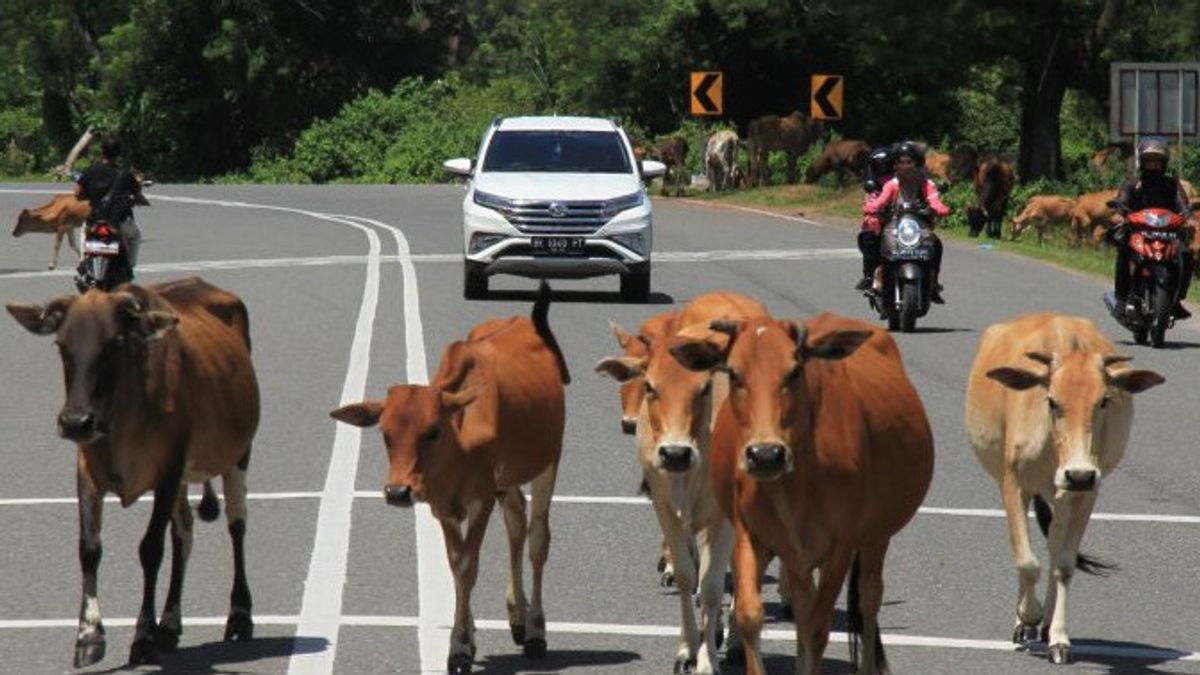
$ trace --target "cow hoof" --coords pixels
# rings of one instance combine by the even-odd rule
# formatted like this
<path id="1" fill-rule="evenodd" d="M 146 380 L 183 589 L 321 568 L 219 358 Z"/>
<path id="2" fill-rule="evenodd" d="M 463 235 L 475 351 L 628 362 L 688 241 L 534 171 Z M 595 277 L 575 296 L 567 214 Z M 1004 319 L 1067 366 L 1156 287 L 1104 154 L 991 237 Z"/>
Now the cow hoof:
<path id="1" fill-rule="evenodd" d="M 1035 624 L 1019 624 L 1014 631 L 1012 641 L 1016 644 L 1022 644 L 1030 642 L 1036 642 L 1039 638 L 1039 627 Z"/>
<path id="2" fill-rule="evenodd" d="M 523 625 L 510 624 L 510 629 L 513 641 L 514 641 L 515 645 L 520 646 L 525 643 L 525 626 Z"/>
<path id="3" fill-rule="evenodd" d="M 48 265 L 47 269 L 50 270 L 54 270 L 56 267 L 56 265 L 52 263 Z"/>
<path id="4" fill-rule="evenodd" d="M 168 651 L 174 651 L 178 646 L 180 639 L 180 632 L 171 627 L 160 624 L 155 633 L 155 645 L 159 650 Z"/>
<path id="5" fill-rule="evenodd" d="M 1071 646 L 1059 644 L 1057 645 L 1051 645 L 1048 649 L 1048 660 L 1053 664 L 1059 665 L 1064 664 L 1070 664 L 1072 660 Z"/>
<path id="6" fill-rule="evenodd" d="M 449 657 L 447 664 L 447 672 L 451 675 L 469 675 L 472 668 L 472 660 L 467 654 L 456 654 Z"/>
<path id="7" fill-rule="evenodd" d="M 663 571 L 660 577 L 660 585 L 664 587 L 670 587 L 675 585 L 675 579 L 672 568 Z"/>
<path id="8" fill-rule="evenodd" d="M 667 562 L 665 556 L 660 556 L 656 567 L 657 571 L 661 574 L 666 571 L 667 567 Z"/>
<path id="9" fill-rule="evenodd" d="M 744 667 L 745 661 L 745 656 L 744 647 L 740 644 L 731 644 L 727 650 L 722 663 L 728 666 L 739 666 Z"/>
<path id="10" fill-rule="evenodd" d="M 531 638 L 523 643 L 523 653 L 527 658 L 540 659 L 545 657 L 547 652 L 547 644 L 545 640 L 541 638 Z"/>
<path id="11" fill-rule="evenodd" d="M 231 641 L 238 642 L 250 641 L 253 637 L 254 625 L 251 615 L 243 611 L 232 611 L 228 617 L 225 630 L 224 641 L 229 642 Z"/>
<path id="12" fill-rule="evenodd" d="M 688 659 L 681 659 L 683 658 L 675 660 L 673 671 L 674 675 L 690 675 L 694 672 L 695 666 L 695 661 Z"/>
<path id="13" fill-rule="evenodd" d="M 76 645 L 74 661 L 74 667 L 77 669 L 87 667 L 100 661 L 104 658 L 106 650 L 106 642 L 103 635 L 92 635 L 88 637 L 78 640 Z"/>
<path id="14" fill-rule="evenodd" d="M 153 637 L 145 637 L 134 642 L 130 650 L 129 665 L 133 666 L 146 665 L 157 665 L 159 662 L 155 641 Z"/>

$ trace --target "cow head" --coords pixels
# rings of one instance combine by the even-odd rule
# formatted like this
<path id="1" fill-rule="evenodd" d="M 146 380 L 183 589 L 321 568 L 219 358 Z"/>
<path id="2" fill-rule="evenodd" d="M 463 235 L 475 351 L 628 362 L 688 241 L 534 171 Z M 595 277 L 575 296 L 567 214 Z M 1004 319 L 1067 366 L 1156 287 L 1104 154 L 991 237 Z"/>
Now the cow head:
<path id="1" fill-rule="evenodd" d="M 671 355 L 670 350 L 677 339 L 689 339 L 674 336 L 661 336 L 647 340 L 647 354 L 639 357 L 626 356 L 601 360 L 595 370 L 620 382 L 637 384 L 642 390 L 637 430 L 643 454 L 643 464 L 667 473 L 686 473 L 704 464 L 712 409 L 712 375 L 706 371 L 694 371 L 683 368 Z"/>
<path id="2" fill-rule="evenodd" d="M 809 403 L 804 373 L 805 364 L 812 359 L 838 360 L 849 356 L 871 336 L 870 330 L 832 330 L 810 338 L 806 325 L 798 322 L 758 318 L 744 321 L 715 321 L 709 326 L 729 339 L 725 342 L 708 338 L 680 340 L 672 346 L 671 353 L 682 366 L 692 371 L 725 371 L 728 375 L 730 386 L 729 404 L 742 434 L 742 444 L 737 461 L 738 468 L 758 480 L 770 481 L 793 470 L 795 463 L 794 451 L 789 442 L 797 425 L 807 424 L 806 409 Z"/>
<path id="3" fill-rule="evenodd" d="M 638 373 L 624 379 L 616 378 L 622 383 L 620 387 L 620 396 L 622 411 L 621 426 L 623 433 L 631 435 L 635 433 L 644 390 L 639 371 L 644 365 L 644 360 L 649 354 L 650 337 L 643 335 L 631 335 L 614 321 L 610 320 L 610 327 L 623 353 L 622 358 L 627 359 L 631 374 L 636 367 Z M 602 370 L 597 366 L 598 372 L 611 373 L 607 370 Z"/>
<path id="4" fill-rule="evenodd" d="M 333 419 L 360 427 L 380 426 L 388 457 L 389 470 L 383 494 L 390 505 L 406 507 L 428 499 L 430 487 L 435 487 L 439 478 L 462 466 L 463 456 L 495 440 L 498 414 L 498 393 L 493 369 L 495 354 L 489 344 L 459 342 L 451 343 L 443 357 L 441 368 L 430 385 L 398 385 L 390 388 L 385 400 L 369 400 L 343 406 L 331 412 Z"/>
<path id="5" fill-rule="evenodd" d="M 1057 466 L 1054 477 L 1054 487 L 1061 491 L 1090 491 L 1099 488 L 1102 471 L 1110 468 L 1116 459 L 1102 456 L 1106 448 L 1106 425 L 1128 429 L 1127 425 L 1116 424 L 1116 417 L 1121 416 L 1127 421 L 1132 414 L 1130 394 L 1139 393 L 1164 382 L 1165 378 L 1152 371 L 1118 367 L 1132 357 L 1076 350 L 1064 355 L 1044 352 L 1028 352 L 1025 357 L 1036 363 L 1037 367 L 1019 366 L 995 368 L 986 375 L 1012 390 L 1021 391 L 1040 388 L 1045 391 L 1042 413 L 1056 452 Z M 1126 439 L 1118 439 L 1122 448 Z"/>
<path id="6" fill-rule="evenodd" d="M 135 403 L 174 394 L 173 377 L 177 377 L 177 358 L 173 369 L 162 347 L 164 341 L 176 346 L 174 330 L 179 318 L 173 311 L 153 308 L 144 290 L 133 286 L 111 293 L 93 290 L 82 296 L 59 296 L 43 306 L 21 303 L 7 304 L 8 311 L 26 329 L 37 335 L 53 334 L 62 359 L 66 394 L 66 401 L 57 419 L 60 437 L 79 443 L 95 442 L 107 432 L 114 403 L 133 399 Z M 174 404 L 169 400 L 165 405 L 169 408 Z"/>
<path id="7" fill-rule="evenodd" d="M 18 238 L 29 231 L 29 227 L 32 221 L 33 217 L 29 209 L 22 209 L 18 217 L 16 225 L 11 235 Z"/>

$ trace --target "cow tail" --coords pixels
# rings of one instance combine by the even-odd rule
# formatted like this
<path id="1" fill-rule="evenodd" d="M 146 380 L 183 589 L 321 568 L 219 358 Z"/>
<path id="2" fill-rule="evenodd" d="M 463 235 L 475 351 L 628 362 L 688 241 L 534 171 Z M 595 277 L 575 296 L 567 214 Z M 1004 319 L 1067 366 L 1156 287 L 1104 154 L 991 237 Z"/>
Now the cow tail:
<path id="1" fill-rule="evenodd" d="M 847 608 L 846 621 L 851 667 L 854 672 L 859 671 L 860 653 L 860 644 L 864 628 L 864 623 L 860 600 L 859 583 L 861 570 L 860 555 L 856 550 L 852 561 L 848 583 L 846 604 Z"/>
<path id="2" fill-rule="evenodd" d="M 211 481 L 207 480 L 203 482 L 203 496 L 197 508 L 197 514 L 203 522 L 212 522 L 216 520 L 219 515 L 219 502 Z"/>
<path id="3" fill-rule="evenodd" d="M 548 310 L 550 303 L 550 288 L 547 282 L 543 279 L 539 285 L 531 315 L 532 321 L 539 336 L 554 355 L 560 373 L 560 377 L 563 384 L 569 384 L 571 380 L 567 365 L 558 343 L 552 332 L 547 320 Z"/>
<path id="4" fill-rule="evenodd" d="M 1107 576 L 1120 568 L 1116 565 L 1090 555 L 1078 553 L 1076 563 L 1076 568 L 1084 573 L 1099 576 Z M 1049 528 L 1053 519 L 1053 509 L 1040 495 L 1034 495 L 1033 500 L 1035 514 L 1039 527 L 1045 537 L 1049 535 Z"/>

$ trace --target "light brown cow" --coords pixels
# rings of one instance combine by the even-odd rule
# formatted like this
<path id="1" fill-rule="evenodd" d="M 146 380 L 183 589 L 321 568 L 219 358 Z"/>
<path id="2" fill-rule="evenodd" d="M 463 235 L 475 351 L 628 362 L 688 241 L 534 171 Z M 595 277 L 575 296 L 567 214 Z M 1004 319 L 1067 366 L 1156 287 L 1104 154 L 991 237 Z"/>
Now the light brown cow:
<path id="1" fill-rule="evenodd" d="M 670 355 L 670 348 L 677 336 L 649 340 L 648 355 L 639 358 L 623 357 L 604 359 L 596 365 L 596 370 L 621 382 L 640 380 L 645 391 L 637 428 L 639 455 L 654 509 L 675 565 L 674 581 L 679 591 L 681 614 L 681 635 L 675 662 L 675 673 L 693 667 L 697 673 L 717 672 L 716 644 L 725 574 L 732 545 L 732 528 L 716 503 L 708 477 L 708 448 L 713 414 L 728 393 L 725 378 L 687 371 Z M 674 328 L 703 327 L 716 318 L 739 319 L 766 315 L 766 310 L 757 300 L 732 292 L 714 292 L 697 297 L 679 312 Z M 698 583 L 693 545 L 699 554 L 701 625 L 698 631 L 691 597 Z"/>
<path id="2" fill-rule="evenodd" d="M 814 183 L 827 173 L 836 171 L 839 181 L 839 185 L 844 183 L 847 177 L 856 180 L 861 179 L 870 151 L 870 146 L 864 141 L 847 139 L 826 144 L 821 153 L 809 166 L 806 171 L 805 179 L 806 183 Z"/>
<path id="3" fill-rule="evenodd" d="M 750 122 L 748 129 L 750 162 L 749 173 L 749 182 L 751 186 L 765 185 L 768 181 L 767 170 L 769 152 L 781 149 L 786 154 L 787 180 L 789 184 L 796 182 L 796 161 L 824 131 L 823 122 L 805 116 L 797 110 L 785 117 L 772 114 L 764 115 Z"/>
<path id="4" fill-rule="evenodd" d="M 383 493 L 389 505 L 405 507 L 424 501 L 442 525 L 450 568 L 455 576 L 456 606 L 447 668 L 450 673 L 469 673 L 476 650 L 470 598 L 478 573 L 480 548 L 495 501 L 502 505 L 509 546 L 510 561 L 506 603 L 512 638 L 530 658 L 542 658 L 547 650 L 541 581 L 550 545 L 549 510 L 560 458 L 565 422 L 564 385 L 570 381 L 565 362 L 547 322 L 549 287 L 542 281 L 530 318 L 516 317 L 486 321 L 471 330 L 466 340 L 453 342 L 445 350 L 437 373 L 429 385 L 392 385 L 385 400 L 369 400 L 340 407 L 330 414 L 336 419 L 359 427 L 381 427 L 390 465 Z M 533 589 L 528 604 L 524 591 L 522 556 L 528 534 Z M 522 483 L 532 482 L 532 505 L 528 525 Z"/>
<path id="5" fill-rule="evenodd" d="M 1063 664 L 1072 660 L 1067 625 L 1067 595 L 1074 570 L 1100 571 L 1104 566 L 1078 552 L 1102 480 L 1121 462 L 1129 436 L 1133 414 L 1132 395 L 1164 382 L 1164 378 L 1151 371 L 1129 369 L 1123 364 L 1131 358 L 1117 354 L 1113 346 L 1088 319 L 1043 313 L 1024 316 L 989 327 L 982 337 L 968 383 L 966 410 L 967 437 L 980 463 L 999 485 L 1020 585 L 1013 642 L 1037 640 L 1039 623 L 1044 623 L 1050 661 Z M 1052 610 L 1048 619 L 1035 596 L 1040 564 L 1030 545 L 1026 514 L 1032 498 L 1040 524 L 1048 539 L 1051 580 L 1047 588 L 1045 607 Z"/>
<path id="6" fill-rule="evenodd" d="M 710 190 L 717 192 L 724 191 L 736 186 L 740 186 L 738 181 L 740 169 L 737 163 L 737 156 L 739 144 L 737 132 L 729 128 L 713 133 L 706 142 L 704 156 L 705 167 Z"/>
<path id="7" fill-rule="evenodd" d="M 637 335 L 632 335 L 616 322 L 610 320 L 610 328 L 625 357 L 639 359 L 648 356 L 648 346 L 652 340 L 670 334 L 678 313 L 674 309 L 651 316 L 641 324 Z M 636 431 L 638 417 L 645 390 L 639 378 L 622 384 L 619 391 L 622 412 L 621 427 L 623 433 L 633 435 Z"/>
<path id="8" fill-rule="evenodd" d="M 10 303 L 7 310 L 28 330 L 39 335 L 54 334 L 65 366 L 66 402 L 58 416 L 59 435 L 78 444 L 77 480 L 80 521 L 80 560 L 83 573 L 83 595 L 74 664 L 81 668 L 103 659 L 106 645 L 96 591 L 101 548 L 101 508 L 104 495 L 112 491 L 126 507 L 148 491 L 154 490 L 153 514 L 139 549 L 144 579 L 144 594 L 130 654 L 131 665 L 157 661 L 156 649 L 173 649 L 182 631 L 180 603 L 184 574 L 192 543 L 192 517 L 183 485 L 222 475 L 228 526 L 234 551 L 234 581 L 224 640 L 249 640 L 252 636 L 251 599 L 244 566 L 246 472 L 252 440 L 259 420 L 259 393 L 250 354 L 248 312 L 239 297 L 200 281 L 197 277 L 145 287 L 125 284 L 110 294 L 94 289 L 82 296 L 59 296 L 44 306 Z M 167 524 L 171 523 L 172 551 L 171 581 L 160 623 L 155 621 L 155 592 Z M 207 490 L 200 517 L 210 521 L 217 516 L 214 498 Z"/>
<path id="9" fill-rule="evenodd" d="M 863 322 L 824 315 L 805 324 L 764 318 L 733 322 L 714 322 L 710 327 L 728 338 L 709 337 L 676 344 L 671 353 L 690 370 L 727 372 L 733 389 L 718 417 L 713 435 L 711 471 L 715 493 L 735 527 L 734 564 L 737 626 L 744 640 L 747 674 L 764 673 L 759 641 L 764 618 L 759 582 L 772 551 L 778 554 L 792 587 L 798 646 L 797 673 L 818 674 L 830 631 L 834 603 L 850 570 L 848 601 L 850 631 L 863 636 L 864 656 L 859 666 L 856 639 L 851 639 L 851 660 L 861 673 L 887 672 L 877 616 L 883 599 L 883 565 L 890 540 L 914 515 L 932 480 L 933 440 L 924 408 L 904 369 L 892 337 Z M 819 583 L 814 582 L 813 571 L 819 570 Z"/>
<path id="10" fill-rule="evenodd" d="M 71 249 L 80 254 L 79 246 L 76 241 L 76 230 L 84 223 L 92 211 L 88 201 L 77 199 L 74 194 L 60 194 L 53 197 L 49 203 L 35 209 L 23 209 L 18 216 L 17 222 L 12 234 L 16 238 L 28 233 L 45 233 L 54 235 L 52 255 L 47 269 L 55 269 L 62 241 L 65 236 Z"/>
<path id="11" fill-rule="evenodd" d="M 1107 228 L 1113 212 L 1106 204 L 1117 197 L 1117 190 L 1104 190 L 1081 195 L 1075 199 L 1075 205 L 1071 213 L 1071 224 L 1070 243 L 1074 246 L 1081 246 L 1084 241 L 1092 240 L 1094 247 L 1098 242 L 1100 237 Z"/>
<path id="12" fill-rule="evenodd" d="M 927 172 L 931 178 L 935 178 L 947 184 L 951 183 L 953 179 L 951 171 L 951 155 L 933 150 L 929 150 L 926 154 L 925 161 L 925 167 Z"/>
<path id="13" fill-rule="evenodd" d="M 1037 232 L 1038 243 L 1042 245 L 1046 233 L 1050 225 L 1057 222 L 1069 223 L 1075 203 L 1072 199 L 1057 195 L 1038 195 L 1030 198 L 1021 213 L 1012 220 L 1011 235 L 1012 240 L 1017 240 L 1025 229 L 1031 225 Z"/>

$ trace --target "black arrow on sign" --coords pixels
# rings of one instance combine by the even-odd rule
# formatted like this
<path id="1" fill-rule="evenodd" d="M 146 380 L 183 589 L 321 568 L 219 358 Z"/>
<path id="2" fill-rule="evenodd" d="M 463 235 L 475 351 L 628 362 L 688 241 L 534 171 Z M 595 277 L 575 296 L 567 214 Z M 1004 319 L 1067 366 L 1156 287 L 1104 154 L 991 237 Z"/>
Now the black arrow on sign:
<path id="1" fill-rule="evenodd" d="M 841 77 L 830 77 L 825 79 L 817 90 L 813 95 L 814 100 L 821 110 L 824 116 L 830 118 L 835 118 L 840 116 L 838 112 L 829 100 L 828 97 L 840 82 Z"/>
<path id="2" fill-rule="evenodd" d="M 708 96 L 708 91 L 718 80 L 719 74 L 715 73 L 706 73 L 695 89 L 693 95 L 696 100 L 707 113 L 720 113 L 719 109 L 715 102 Z"/>

